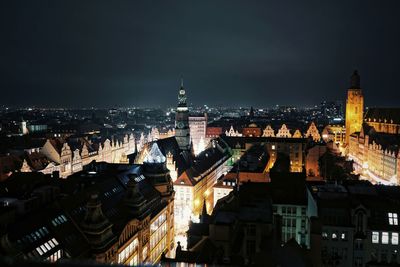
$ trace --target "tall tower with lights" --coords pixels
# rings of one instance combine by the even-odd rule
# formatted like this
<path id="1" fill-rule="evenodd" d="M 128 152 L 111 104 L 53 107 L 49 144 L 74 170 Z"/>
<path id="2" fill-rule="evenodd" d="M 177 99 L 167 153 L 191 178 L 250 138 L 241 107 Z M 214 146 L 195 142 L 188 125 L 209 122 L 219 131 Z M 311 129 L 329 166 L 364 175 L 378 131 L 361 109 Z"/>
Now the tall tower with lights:
<path id="1" fill-rule="evenodd" d="M 190 150 L 190 140 L 189 117 L 189 113 L 186 100 L 187 99 L 185 90 L 183 86 L 183 80 L 181 80 L 181 85 L 178 96 L 178 105 L 176 113 L 175 130 L 175 137 L 181 150 Z"/>
<path id="2" fill-rule="evenodd" d="M 349 138 L 352 133 L 360 131 L 362 126 L 363 121 L 364 99 L 360 85 L 360 77 L 356 69 L 351 77 L 350 86 L 348 90 L 346 104 L 346 112 L 345 121 L 346 131 L 345 142 L 347 146 L 349 143 Z"/>

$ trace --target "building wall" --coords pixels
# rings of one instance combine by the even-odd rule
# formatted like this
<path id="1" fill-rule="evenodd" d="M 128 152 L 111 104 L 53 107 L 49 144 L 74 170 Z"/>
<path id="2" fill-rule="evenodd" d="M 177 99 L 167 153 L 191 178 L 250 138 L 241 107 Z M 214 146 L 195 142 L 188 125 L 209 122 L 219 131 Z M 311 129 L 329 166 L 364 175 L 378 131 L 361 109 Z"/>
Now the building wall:
<path id="1" fill-rule="evenodd" d="M 201 117 L 189 117 L 189 121 L 190 135 L 194 150 L 195 154 L 198 154 L 205 149 L 206 145 L 206 136 L 207 120 L 207 116 L 205 113 L 205 116 Z"/>
<path id="2" fill-rule="evenodd" d="M 233 189 L 233 186 L 235 185 L 225 185 L 227 186 L 222 186 L 214 187 L 214 201 L 213 206 L 215 207 L 216 203 L 217 205 L 218 200 L 228 195 Z"/>
<path id="3" fill-rule="evenodd" d="M 295 238 L 298 244 L 303 245 L 310 249 L 310 225 L 309 220 L 307 214 L 307 205 L 295 205 L 277 204 L 273 204 L 274 214 L 278 214 L 282 216 L 282 242 L 286 242 L 293 238 Z"/>
<path id="4" fill-rule="evenodd" d="M 346 103 L 346 116 L 345 120 L 346 130 L 346 141 L 345 139 L 346 144 L 349 144 L 350 135 L 355 132 L 360 132 L 363 121 L 364 100 L 361 89 L 349 89 L 348 91 Z"/>
<path id="5" fill-rule="evenodd" d="M 334 264 L 339 267 L 353 266 L 353 251 L 354 229 L 351 227 L 324 226 L 323 226 L 322 229 L 321 255 L 322 261 L 323 259 L 324 266 L 330 266 Z"/>
<path id="6" fill-rule="evenodd" d="M 267 170 L 273 167 L 278 153 L 283 153 L 289 156 L 290 160 L 291 168 L 291 172 L 302 172 L 302 169 L 305 164 L 305 144 L 300 142 L 268 142 L 266 146 L 270 156 L 270 159 L 267 166 Z"/>
<path id="7" fill-rule="evenodd" d="M 373 140 L 372 144 L 369 144 L 369 137 L 358 134 L 354 134 L 350 137 L 348 155 L 349 159 L 353 160 L 355 172 L 360 174 L 364 174 L 372 179 L 385 181 L 389 183 L 399 184 L 398 160 L 397 151 L 393 151 L 383 150 L 381 145 L 376 144 Z"/>

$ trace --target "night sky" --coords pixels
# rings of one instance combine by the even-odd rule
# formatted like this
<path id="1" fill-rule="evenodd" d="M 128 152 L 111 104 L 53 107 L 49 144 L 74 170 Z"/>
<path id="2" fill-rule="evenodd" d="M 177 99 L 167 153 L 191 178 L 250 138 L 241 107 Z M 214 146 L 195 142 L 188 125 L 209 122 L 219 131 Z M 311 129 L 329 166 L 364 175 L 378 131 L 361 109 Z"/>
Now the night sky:
<path id="1" fill-rule="evenodd" d="M 323 100 L 344 100 L 352 71 L 357 68 L 361 75 L 361 83 L 367 105 L 399 106 L 400 92 L 399 80 L 400 72 L 400 0 L 370 1 L 363 0 L 323 1 L 235 1 L 231 0 L 195 1 L 133 1 L 107 1 L 3 0 L 0 4 L 0 85 L 1 91 L 0 104 L 79 107 L 144 106 L 176 106 L 181 74 L 183 75 L 189 100 L 195 105 L 211 105 L 267 107 L 278 104 L 288 104 L 300 106 L 317 104 Z"/>

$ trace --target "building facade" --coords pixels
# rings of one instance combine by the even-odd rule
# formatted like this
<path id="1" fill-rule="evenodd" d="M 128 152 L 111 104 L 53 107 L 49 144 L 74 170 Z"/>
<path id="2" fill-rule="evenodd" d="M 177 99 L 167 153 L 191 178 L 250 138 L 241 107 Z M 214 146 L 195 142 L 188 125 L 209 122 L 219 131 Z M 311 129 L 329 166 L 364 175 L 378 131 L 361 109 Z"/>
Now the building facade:
<path id="1" fill-rule="evenodd" d="M 207 115 L 205 112 L 204 116 L 191 116 L 189 117 L 189 121 L 190 135 L 193 147 L 193 150 L 196 155 L 203 151 L 206 147 L 207 144 L 206 141 L 207 117 Z"/>

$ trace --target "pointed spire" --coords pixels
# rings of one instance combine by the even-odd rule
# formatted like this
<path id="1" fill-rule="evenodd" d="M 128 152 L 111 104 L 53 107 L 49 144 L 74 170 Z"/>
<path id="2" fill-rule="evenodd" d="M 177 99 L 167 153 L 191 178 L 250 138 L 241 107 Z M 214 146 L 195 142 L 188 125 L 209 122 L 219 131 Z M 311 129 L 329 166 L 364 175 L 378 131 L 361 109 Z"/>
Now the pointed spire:
<path id="1" fill-rule="evenodd" d="M 203 223 L 207 223 L 208 219 L 209 216 L 207 212 L 206 200 L 204 197 L 202 211 L 200 218 L 200 222 Z"/>
<path id="2" fill-rule="evenodd" d="M 183 75 L 181 75 L 181 88 L 185 87 L 184 86 Z"/>
<path id="3" fill-rule="evenodd" d="M 354 71 L 351 77 L 350 84 L 350 88 L 353 89 L 358 89 L 362 88 L 360 86 L 360 75 L 359 75 L 357 70 L 354 70 Z"/>

